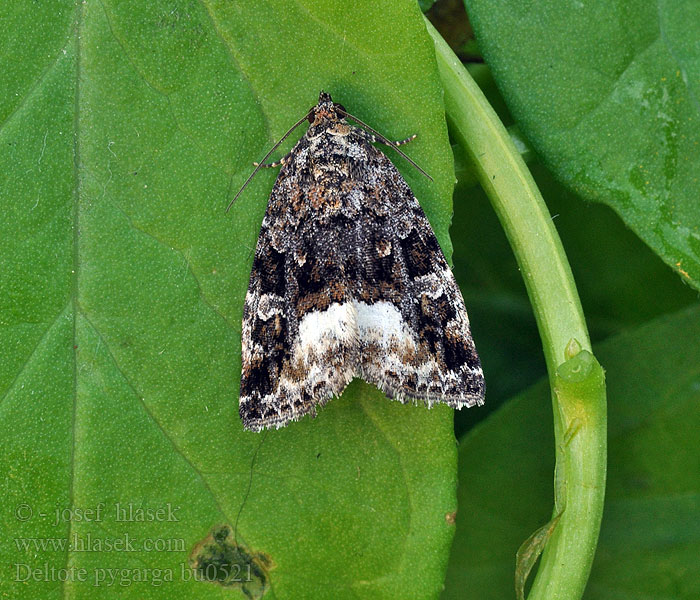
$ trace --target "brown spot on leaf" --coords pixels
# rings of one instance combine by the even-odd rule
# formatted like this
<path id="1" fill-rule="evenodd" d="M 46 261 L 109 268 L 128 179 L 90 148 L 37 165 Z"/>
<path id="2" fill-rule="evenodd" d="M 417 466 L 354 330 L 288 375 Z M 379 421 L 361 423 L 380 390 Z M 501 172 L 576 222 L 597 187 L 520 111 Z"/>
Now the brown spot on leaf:
<path id="1" fill-rule="evenodd" d="M 225 524 L 214 527 L 207 536 L 194 546 L 189 557 L 189 564 L 193 571 L 195 577 L 198 581 L 207 582 L 226 587 L 238 588 L 249 600 L 258 600 L 265 594 L 269 587 L 269 576 L 268 572 L 273 566 L 272 561 L 268 555 L 262 552 L 256 552 L 251 549 L 236 543 L 230 526 Z"/>

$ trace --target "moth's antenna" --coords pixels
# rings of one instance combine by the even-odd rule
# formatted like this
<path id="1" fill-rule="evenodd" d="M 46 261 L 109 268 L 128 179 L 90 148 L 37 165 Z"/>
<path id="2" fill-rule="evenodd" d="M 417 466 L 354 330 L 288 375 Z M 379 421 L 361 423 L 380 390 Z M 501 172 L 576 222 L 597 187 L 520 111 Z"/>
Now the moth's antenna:
<path id="1" fill-rule="evenodd" d="M 265 156 L 255 167 L 255 168 L 238 192 L 230 202 L 226 209 L 227 214 L 235 201 L 247 186 L 258 171 L 269 157 L 290 134 L 309 117 L 310 111 L 309 111 L 287 131 L 277 143 L 275 143 Z"/>
<path id="2" fill-rule="evenodd" d="M 256 459 L 260 449 L 264 442 L 270 429 L 266 429 L 255 451 L 251 460 L 250 475 L 247 489 L 238 511 L 235 522 L 234 529 L 234 542 L 235 546 L 238 546 L 237 539 L 237 534 L 238 522 L 251 490 L 253 477 L 253 470 Z"/>
<path id="3" fill-rule="evenodd" d="M 408 156 L 393 142 L 368 125 L 358 118 L 352 115 L 345 110 L 341 109 L 336 106 L 336 110 L 344 114 L 345 116 L 349 117 L 378 137 L 379 141 L 391 147 L 396 151 L 421 173 L 432 182 L 433 178 L 426 172 L 414 161 Z"/>

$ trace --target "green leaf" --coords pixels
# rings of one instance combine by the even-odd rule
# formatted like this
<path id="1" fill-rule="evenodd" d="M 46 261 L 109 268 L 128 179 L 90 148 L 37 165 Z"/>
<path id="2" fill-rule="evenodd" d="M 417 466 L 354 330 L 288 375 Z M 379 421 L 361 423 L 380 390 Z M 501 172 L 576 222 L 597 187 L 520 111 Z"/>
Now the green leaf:
<path id="1" fill-rule="evenodd" d="M 432 184 L 392 151 L 387 151 L 419 197 L 448 256 L 453 169 L 433 51 L 417 5 L 411 0 L 380 7 L 374 3 L 188 1 L 56 1 L 48 8 L 17 0 L 3 3 L 0 126 L 1 267 L 0 342 L 4 350 L 0 371 L 3 470 L 0 552 L 2 556 L 0 595 L 15 598 L 222 598 L 273 590 L 275 598 L 435 598 L 441 588 L 453 527 L 446 518 L 455 508 L 456 455 L 450 409 L 406 406 L 388 400 L 373 387 L 357 382 L 318 415 L 263 436 L 244 432 L 237 414 L 241 313 L 256 239 L 275 172 L 260 173 L 226 216 L 226 204 L 265 152 L 326 90 L 360 118 L 391 138 L 419 137 L 406 151 L 435 178 Z M 263 569 L 264 577 L 247 587 L 218 572 L 213 577 L 233 587 L 193 580 L 189 566 L 207 564 L 216 545 L 241 568 Z M 116 541 L 112 551 L 82 551 L 90 535 L 93 545 Z"/>
<path id="2" fill-rule="evenodd" d="M 697 598 L 700 591 L 700 575 L 696 567 L 700 546 L 697 512 L 700 505 L 700 455 L 696 433 L 700 425 L 700 309 L 697 305 L 671 316 L 660 318 L 629 333 L 621 334 L 596 347 L 596 355 L 605 366 L 609 401 L 609 429 L 607 498 L 598 549 L 585 597 L 589 599 Z M 547 384 L 543 381 L 509 403 L 464 438 L 460 445 L 460 476 L 457 527 L 443 598 L 499 599 L 512 597 L 516 550 L 523 541 L 552 517 L 553 503 L 551 410 Z"/>
<path id="3" fill-rule="evenodd" d="M 582 4 L 569 4 L 551 0 L 526 2 L 475 0 L 468 2 L 468 11 L 482 51 L 516 120 L 546 165 L 562 180 L 585 198 L 608 204 L 669 265 L 696 288 L 700 287 L 700 210 L 696 199 L 700 194 L 700 92 L 700 54 L 696 43 L 700 35 L 700 4 L 692 0 L 635 1 L 619 3 L 596 0 Z"/>

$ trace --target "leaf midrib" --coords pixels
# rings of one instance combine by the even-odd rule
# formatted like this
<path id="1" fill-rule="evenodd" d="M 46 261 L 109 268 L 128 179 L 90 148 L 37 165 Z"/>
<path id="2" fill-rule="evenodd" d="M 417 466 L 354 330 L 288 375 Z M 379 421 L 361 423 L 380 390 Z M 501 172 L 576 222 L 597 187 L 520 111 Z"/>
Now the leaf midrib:
<path id="1" fill-rule="evenodd" d="M 70 452 L 69 463 L 68 504 L 72 511 L 74 506 L 75 480 L 76 431 L 78 390 L 77 347 L 77 322 L 79 279 L 79 207 L 81 188 L 81 182 L 79 170 L 80 160 L 79 133 L 80 84 L 81 68 L 81 46 L 80 42 L 83 12 L 83 3 L 77 1 L 75 11 L 75 24 L 72 30 L 72 37 L 66 45 L 73 43 L 75 60 L 75 75 L 73 127 L 73 195 L 72 220 L 73 237 L 72 244 L 72 277 L 71 300 L 73 317 L 72 328 L 72 344 L 73 348 L 72 375 L 73 390 L 72 397 L 72 409 L 70 431 Z M 68 577 L 61 582 L 61 595 L 64 599 L 69 597 Z M 70 566 L 71 555 L 70 546 L 66 548 L 66 569 Z M 72 539 L 73 533 L 73 521 L 69 519 L 68 530 L 68 540 Z"/>

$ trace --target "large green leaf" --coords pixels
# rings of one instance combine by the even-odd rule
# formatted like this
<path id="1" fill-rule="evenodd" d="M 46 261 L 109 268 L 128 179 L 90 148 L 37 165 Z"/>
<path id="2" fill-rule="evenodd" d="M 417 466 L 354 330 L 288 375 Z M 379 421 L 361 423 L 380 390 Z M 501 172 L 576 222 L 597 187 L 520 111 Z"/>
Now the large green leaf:
<path id="1" fill-rule="evenodd" d="M 697 76 L 700 72 L 700 4 L 695 0 L 674 0 L 610 2 L 599 0 L 583 3 L 565 3 L 554 0 L 470 0 L 466 3 L 479 43 L 514 116 L 544 162 L 566 183 L 586 198 L 609 204 L 647 244 L 690 284 L 700 288 L 700 210 L 697 199 L 700 194 L 700 87 Z"/>
<path id="2" fill-rule="evenodd" d="M 700 593 L 700 571 L 696 568 L 700 549 L 700 531 L 697 516 L 700 505 L 700 456 L 697 433 L 700 421 L 700 309 L 697 305 L 606 341 L 595 350 L 605 368 L 609 402 L 609 451 L 607 497 L 598 550 L 585 598 L 590 600 L 695 599 Z M 543 381 L 518 397 L 464 437 L 460 445 L 459 508 L 456 533 L 443 598 L 491 600 L 513 597 L 515 554 L 520 544 L 551 517 L 553 502 L 553 436 L 551 430 L 551 403 L 547 384 Z"/>
<path id="3" fill-rule="evenodd" d="M 129 2 L 86 0 L 34 4 L 15 0 L 0 7 L 2 96 L 0 106 L 1 265 L 0 343 L 4 349 L 0 372 L 3 462 L 0 596 L 16 598 L 214 598 L 260 594 L 261 580 L 230 588 L 186 578 L 189 560 L 204 565 L 217 552 L 259 572 L 276 598 L 431 598 L 440 591 L 453 528 L 444 516 L 454 511 L 456 459 L 450 409 L 401 406 L 359 381 L 319 415 L 265 436 L 243 432 L 237 413 L 241 313 L 255 241 L 275 173 L 261 172 L 226 216 L 226 203 L 268 147 L 327 90 L 349 110 L 393 139 L 420 134 L 407 151 L 435 178 L 432 184 L 390 151 L 422 203 L 448 256 L 453 172 L 433 51 L 417 5 L 411 0 L 385 5 L 308 0 L 302 3 L 169 0 Z M 95 544 L 130 538 L 134 547 L 90 552 L 60 546 L 73 535 L 85 544 L 89 534 Z M 131 509 L 165 509 L 158 519 L 142 522 L 116 510 L 116 503 Z"/>

